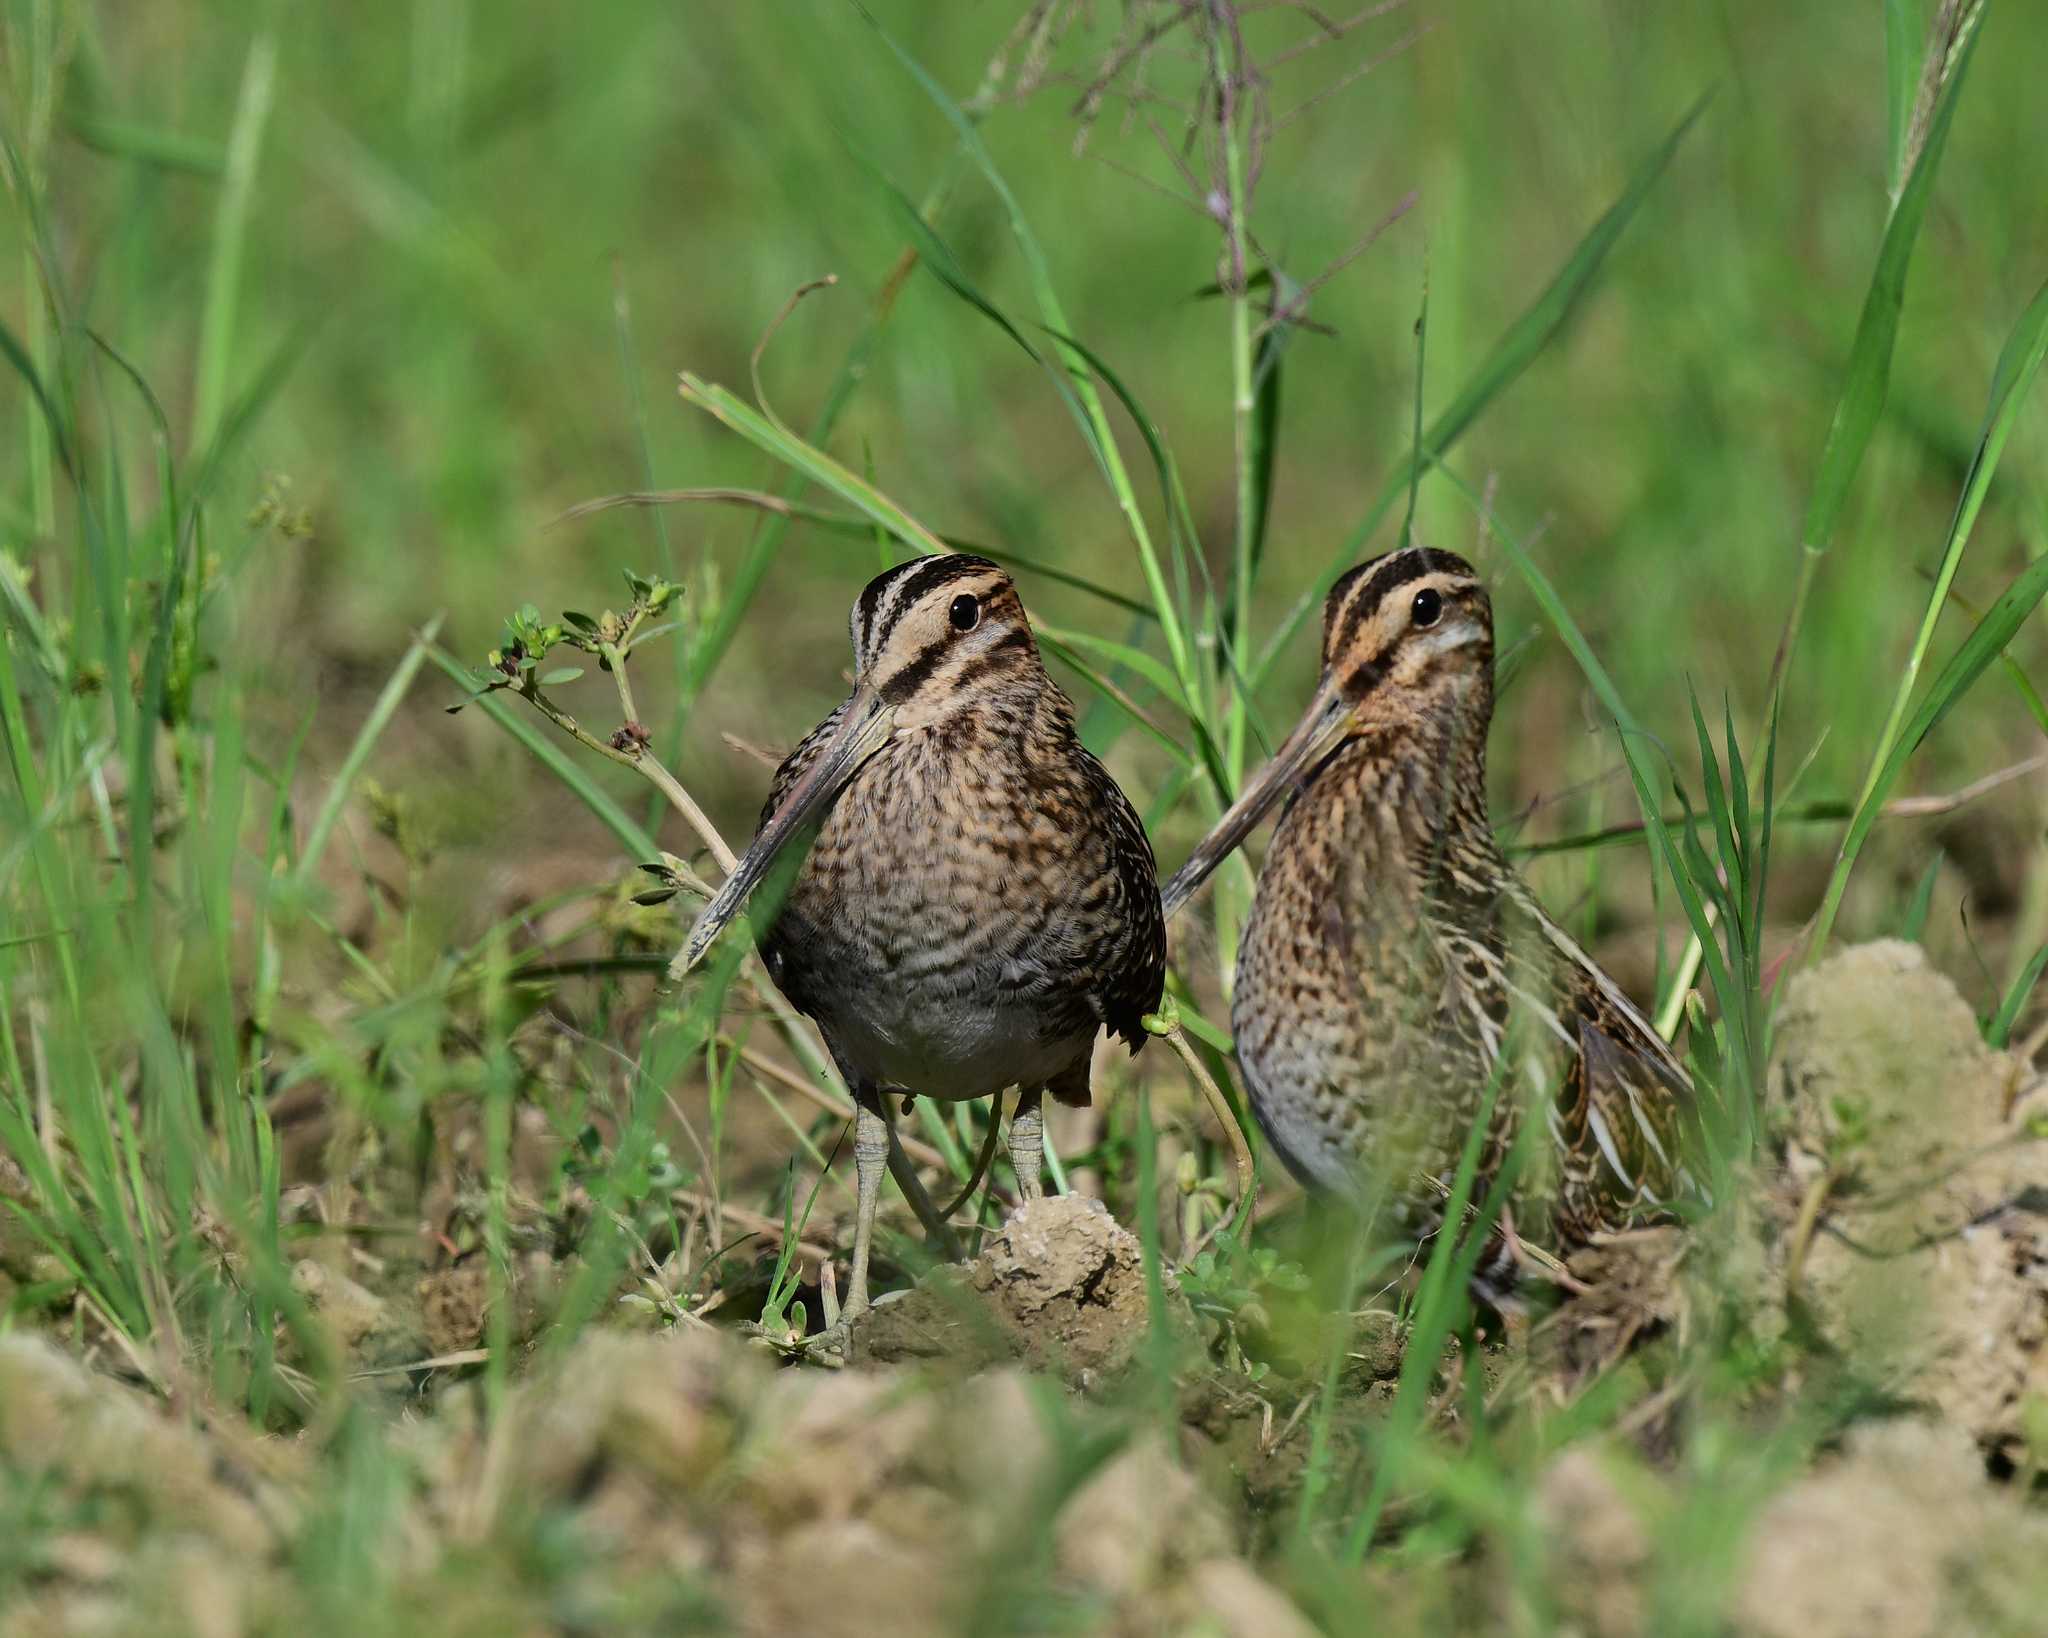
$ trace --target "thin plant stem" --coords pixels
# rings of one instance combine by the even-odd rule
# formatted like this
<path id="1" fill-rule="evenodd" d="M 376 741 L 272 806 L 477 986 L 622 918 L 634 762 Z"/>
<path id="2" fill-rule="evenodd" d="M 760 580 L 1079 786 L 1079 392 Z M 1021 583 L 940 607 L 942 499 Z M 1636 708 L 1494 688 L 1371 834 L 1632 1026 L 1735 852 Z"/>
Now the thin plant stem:
<path id="1" fill-rule="evenodd" d="M 1220 134 L 1225 172 L 1224 214 L 1225 263 L 1222 278 L 1228 300 L 1234 461 L 1235 465 L 1234 615 L 1233 652 L 1240 655 L 1250 650 L 1255 498 L 1251 444 L 1254 409 L 1252 326 L 1246 276 L 1244 217 L 1247 206 L 1235 67 L 1226 60 L 1224 30 L 1212 11 L 1208 31 L 1211 75 L 1218 89 Z M 1234 783 L 1242 772 L 1248 713 L 1233 699 L 1226 727 L 1226 766 Z"/>
<path id="2" fill-rule="evenodd" d="M 575 718 L 556 705 L 529 679 L 520 691 L 551 723 L 591 751 L 638 772 L 655 786 L 690 826 L 728 875 L 738 861 L 702 809 L 660 761 L 645 750 L 625 751 L 587 731 Z"/>

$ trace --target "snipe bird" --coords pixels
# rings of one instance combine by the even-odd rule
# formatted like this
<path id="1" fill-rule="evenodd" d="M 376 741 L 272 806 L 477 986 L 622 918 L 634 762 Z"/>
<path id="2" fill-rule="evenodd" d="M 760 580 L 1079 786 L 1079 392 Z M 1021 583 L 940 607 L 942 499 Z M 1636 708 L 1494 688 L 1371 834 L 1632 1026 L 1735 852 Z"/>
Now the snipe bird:
<path id="1" fill-rule="evenodd" d="M 1479 1279 L 1483 1289 L 1513 1285 L 1512 1257 L 1522 1243 L 1565 1252 L 1599 1232 L 1653 1219 L 1689 1188 L 1680 1141 L 1692 1092 L 1684 1067 L 1618 987 L 1546 913 L 1505 859 L 1488 817 L 1484 749 L 1494 706 L 1492 613 L 1487 592 L 1467 561 L 1449 552 L 1412 547 L 1366 562 L 1339 579 L 1326 600 L 1320 684 L 1299 725 L 1167 886 L 1163 898 L 1171 915 L 1282 798 L 1292 798 L 1268 848 L 1240 945 L 1231 1018 L 1252 1106 L 1269 1142 L 1304 1183 L 1390 1209 L 1412 1238 L 1433 1232 L 1473 1120 L 1493 1092 L 1475 1202 L 1506 1160 L 1525 1117 L 1545 1124 L 1529 1134 L 1507 1225 Z"/>
<path id="2" fill-rule="evenodd" d="M 856 1099 L 857 1223 L 841 1330 L 868 1305 L 868 1250 L 889 1143 L 884 1095 L 903 1092 L 957 1102 L 1021 1088 L 1007 1138 L 1022 1197 L 1042 1194 L 1042 1093 L 1081 1107 L 1089 1103 L 1091 1045 L 1104 1026 L 1138 1050 L 1164 987 L 1165 941 L 1154 860 L 1140 820 L 1117 783 L 1078 739 L 1072 704 L 1047 673 L 1011 576 L 986 558 L 960 554 L 921 557 L 874 578 L 859 595 L 849 618 L 856 670 L 853 691 L 779 766 L 753 843 L 693 929 L 680 965 L 693 966 L 781 854 L 816 826 L 815 839 L 760 947 L 767 969 L 793 1005 L 813 1018 Z"/>

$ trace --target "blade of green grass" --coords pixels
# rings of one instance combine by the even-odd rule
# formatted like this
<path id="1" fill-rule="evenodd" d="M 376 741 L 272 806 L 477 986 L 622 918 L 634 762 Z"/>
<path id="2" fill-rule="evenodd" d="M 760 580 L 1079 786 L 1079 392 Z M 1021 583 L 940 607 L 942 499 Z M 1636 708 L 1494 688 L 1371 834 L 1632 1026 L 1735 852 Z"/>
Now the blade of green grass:
<path id="1" fill-rule="evenodd" d="M 1954 514 L 1932 591 L 1858 799 L 1858 812 L 1843 843 L 1817 918 L 1807 957 L 1816 959 L 1827 942 L 1857 851 L 1902 765 L 1900 729 L 1956 572 L 2007 441 L 2029 390 L 2048 353 L 2048 283 L 2044 283 L 2018 322 L 2000 354 L 1977 449 Z M 2001 652 L 2024 612 L 1982 660 L 1986 664 Z M 1994 608 L 1970 639 L 1973 644 L 2000 610 Z M 1957 675 L 1962 688 L 1975 681 L 1977 671 Z M 1937 705 L 1936 720 L 1948 703 L 1930 697 L 1929 705 Z"/>
<path id="2" fill-rule="evenodd" d="M 2037 950 L 2017 976 L 1985 1030 L 1985 1039 L 1992 1048 L 2003 1050 L 2007 1045 L 2020 1013 L 2048 965 L 2048 944 Z"/>
<path id="3" fill-rule="evenodd" d="M 360 727 L 333 780 L 311 826 L 294 873 L 297 886 L 305 887 L 318 867 L 330 837 L 356 781 L 380 737 L 397 714 L 432 647 L 443 620 L 437 615 L 416 635 L 386 683 Z"/>
<path id="4" fill-rule="evenodd" d="M 1884 0 L 1886 53 L 1885 72 L 1885 94 L 1887 118 L 1887 175 L 1894 202 L 1904 186 L 1905 154 L 1924 35 L 1920 0 Z"/>
<path id="5" fill-rule="evenodd" d="M 802 521 L 829 533 L 857 539 L 871 539 L 876 524 L 854 516 L 785 499 L 769 492 L 726 487 L 631 491 L 577 504 L 557 516 L 556 524 L 618 506 L 660 506 L 691 501 L 754 507 L 784 521 Z M 949 551 L 980 555 L 1080 591 L 1143 619 L 1156 620 L 1156 612 L 1147 604 L 1064 567 L 1021 552 L 935 531 L 937 537 Z"/>
<path id="6" fill-rule="evenodd" d="M 849 502 L 917 553 L 944 553 L 947 544 L 886 495 L 816 447 L 786 432 L 725 388 L 706 382 L 687 370 L 679 377 L 682 398 L 703 410 L 787 466 Z"/>
<path id="7" fill-rule="evenodd" d="M 1073 332 L 1051 278 L 1047 260 L 1017 200 L 968 114 L 859 0 L 849 0 L 854 9 L 875 32 L 953 128 L 964 151 L 995 192 L 1023 258 L 1042 321 L 1061 347 L 1074 392 L 1084 411 L 1093 446 L 1136 547 L 1175 670 L 1189 698 L 1201 697 L 1189 634 L 1181 626 L 1152 537 L 1108 421 L 1106 410 L 1085 359 L 1064 339 Z"/>
<path id="8" fill-rule="evenodd" d="M 228 156 L 221 144 L 201 137 L 126 120 L 84 114 L 70 116 L 66 121 L 66 132 L 81 145 L 110 157 L 133 160 L 163 169 L 209 178 L 220 178 L 227 170 Z"/>
<path id="9" fill-rule="evenodd" d="M 1938 848 L 1916 886 L 1901 923 L 1898 935 L 1904 941 L 1918 943 L 1923 937 L 1931 909 L 1931 902 L 1945 856 Z"/>
<path id="10" fill-rule="evenodd" d="M 190 449 L 203 449 L 213 437 L 225 399 L 238 313 L 245 242 L 257 168 L 272 105 L 278 57 L 276 36 L 267 30 L 258 34 L 250 44 L 226 151 L 224 177 L 216 209 L 208 282 L 200 336 Z"/>
<path id="11" fill-rule="evenodd" d="M 1870 799 L 1860 804 L 1840 849 L 1815 926 L 1810 949 L 1817 954 L 1831 928 L 1849 875 L 1877 816 L 1878 807 L 1912 754 L 2003 650 L 2048 592 L 2048 556 L 2031 564 L 2005 591 L 1932 683 L 1925 699 L 1870 780 Z"/>
<path id="12" fill-rule="evenodd" d="M 58 464 L 68 473 L 76 473 L 76 468 L 67 421 L 59 412 L 25 346 L 4 324 L 0 322 L 0 351 L 23 380 L 35 402 Z M 48 529 L 49 523 L 38 523 L 38 529 Z"/>
<path id="13" fill-rule="evenodd" d="M 1475 1215 L 1468 1220 L 1466 1210 L 1478 1181 L 1478 1161 L 1487 1141 L 1507 1059 L 1505 1052 L 1496 1062 L 1468 1132 L 1426 1265 L 1390 1414 L 1377 1442 L 1377 1457 L 1367 1495 L 1347 1534 L 1342 1559 L 1352 1565 L 1360 1563 L 1372 1541 L 1393 1486 L 1405 1467 L 1408 1449 L 1418 1437 L 1433 1378 L 1444 1347 L 1470 1307 L 1470 1283 L 1491 1231 L 1505 1208 L 1536 1122 L 1519 1121 L 1515 1143 Z"/>
<path id="14" fill-rule="evenodd" d="M 1791 606 L 1773 663 L 1769 696 L 1777 701 L 1821 560 L 1830 548 L 1844 505 L 1884 406 L 1908 273 L 1979 30 L 1972 30 L 1940 91 L 1927 136 L 1901 188 L 1883 234 L 1874 271 L 1858 321 L 1841 396 L 1831 418 L 1802 527 L 1800 564 Z"/>

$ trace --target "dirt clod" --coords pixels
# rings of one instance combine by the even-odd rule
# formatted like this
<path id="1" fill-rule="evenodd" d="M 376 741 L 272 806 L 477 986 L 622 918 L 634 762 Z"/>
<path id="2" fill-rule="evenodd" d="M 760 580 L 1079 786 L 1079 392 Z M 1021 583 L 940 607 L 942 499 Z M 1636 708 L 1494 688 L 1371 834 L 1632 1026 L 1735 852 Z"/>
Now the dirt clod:
<path id="1" fill-rule="evenodd" d="M 1904 1420 L 1857 1430 L 1842 1457 L 1786 1489 L 1766 1507 L 1752 1534 L 1749 1561 L 1736 1606 L 1743 1631 L 1764 1638 L 1915 1638 L 1932 1634 L 2036 1631 L 2048 1585 L 2048 1521 L 1984 1481 L 1978 1455 L 1958 1430 Z"/>
<path id="2" fill-rule="evenodd" d="M 185 1425 L 159 1405 L 92 1372 L 37 1337 L 0 1337 L 0 1465 L 13 1495 L 73 1524 L 48 1538 L 40 1560 L 31 1565 L 36 1592 L 0 1614 L 0 1634 L 162 1631 L 239 1635 L 279 1591 L 278 1575 L 293 1507 L 270 1470 L 290 1468 L 276 1447 L 233 1447 Z M 252 1451 L 269 1460 L 270 1468 L 250 1465 Z M 153 1616 L 146 1630 L 135 1619 L 145 1610 Z"/>
<path id="3" fill-rule="evenodd" d="M 629 1587 L 659 1577 L 714 1586 L 732 1629 L 745 1633 L 934 1635 L 984 1629 L 1023 1588 L 1053 1585 L 1091 1611 L 1090 1631 L 1137 1634 L 1195 1629 L 1234 1634 L 1309 1632 L 1294 1607 L 1238 1554 L 1229 1520 L 1161 1441 L 1131 1444 L 1070 1493 L 1058 1483 L 1058 1424 L 1088 1408 L 1058 1409 L 1014 1367 L 940 1379 L 891 1367 L 835 1373 L 774 1369 L 766 1355 L 720 1333 L 688 1332 L 666 1339 L 595 1336 L 580 1344 L 557 1374 L 518 1389 L 497 1442 L 478 1432 L 441 1469 L 438 1511 L 470 1531 L 513 1541 L 548 1518 L 586 1544 L 592 1582 Z M 1033 1555 L 1033 1540 L 1050 1542 L 1050 1563 Z"/>
<path id="4" fill-rule="evenodd" d="M 1114 1220 L 1100 1201 L 1079 1196 L 1046 1197 L 1021 1207 L 976 1258 L 964 1265 L 937 1270 L 909 1291 L 877 1304 L 854 1329 L 854 1356 L 866 1364 L 942 1358 L 968 1365 L 1010 1358 L 1060 1374 L 1074 1386 L 1087 1389 L 1124 1371 L 1135 1355 L 1149 1325 L 1142 1246 L 1137 1237 Z M 1179 1302 L 1168 1274 L 1169 1301 Z"/>
<path id="5" fill-rule="evenodd" d="M 1781 1016 L 1772 1088 L 1786 1157 L 1773 1195 L 1766 1276 L 1789 1321 L 1805 1324 L 1851 1370 L 1877 1390 L 1935 1409 L 1995 1455 L 2018 1457 L 2027 1402 L 2048 1395 L 2048 1148 L 2033 1122 L 2047 1103 L 2017 1059 L 1985 1047 L 1970 1007 L 1915 946 L 1887 940 L 1846 950 L 1792 981 Z"/>

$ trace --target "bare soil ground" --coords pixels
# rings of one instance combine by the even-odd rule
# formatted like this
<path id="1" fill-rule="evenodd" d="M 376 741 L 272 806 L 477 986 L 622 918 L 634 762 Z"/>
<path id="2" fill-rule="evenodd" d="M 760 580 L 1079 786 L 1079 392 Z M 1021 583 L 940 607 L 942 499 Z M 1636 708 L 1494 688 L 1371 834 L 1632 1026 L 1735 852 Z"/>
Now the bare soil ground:
<path id="1" fill-rule="evenodd" d="M 297 1282 L 380 1407 L 409 1456 L 400 1509 L 407 1615 L 419 1631 L 525 1633 L 723 1628 L 752 1634 L 987 1631 L 1021 1588 L 1052 1594 L 1080 1632 L 1281 1635 L 1319 1630 L 1279 1547 L 1303 1478 L 1312 1379 L 1200 1364 L 1202 1325 L 1164 1270 L 1168 1320 L 1155 1333 L 1141 1243 L 1094 1201 L 1070 1196 L 1026 1207 L 973 1258 L 879 1304 L 857 1331 L 848 1369 L 797 1369 L 735 1327 L 607 1325 L 517 1381 L 495 1421 L 461 1359 L 484 1335 L 488 1287 L 475 1258 L 305 1261 Z M 2024 1063 L 1984 1046 L 1970 1009 L 1912 946 L 1885 942 L 1851 949 L 1791 981 L 1780 1011 L 1764 1157 L 1714 1231 L 1640 1233 L 1579 1257 L 1586 1295 L 1485 1345 L 1489 1397 L 1536 1427 L 1620 1372 L 1633 1405 L 1606 1433 L 1550 1457 L 1531 1504 L 1546 1593 L 1569 1630 L 1616 1638 L 1658 1629 L 1649 1587 L 1667 1525 L 1688 1505 L 1687 1429 L 1703 1334 L 1737 1335 L 1775 1362 L 1754 1403 L 1759 1426 L 1822 1392 L 1853 1394 L 1862 1411 L 1801 1470 L 1779 1475 L 1747 1538 L 1726 1544 L 1735 1590 L 1721 1630 L 1786 1637 L 2038 1632 L 2048 1601 L 2048 1095 Z M 46 1337 L 0 1338 L 0 1461 L 61 1529 L 38 1539 L 33 1597 L 0 1614 L 0 1634 L 287 1632 L 307 1620 L 292 1544 L 325 1521 L 306 1446 L 333 1427 L 281 1440 L 206 1407 L 145 1397 Z M 1432 1566 L 1368 1560 L 1353 1588 L 1387 1632 L 1482 1629 L 1523 1619 L 1521 1581 L 1484 1545 Z M 1355 1333 L 1332 1437 L 1365 1452 L 1401 1368 L 1403 1332 L 1382 1316 Z M 515 1284 L 516 1334 L 541 1335 L 563 1271 L 535 1229 Z M 536 1600 L 530 1565 L 573 1541 L 572 1567 Z M 1455 1360 L 1431 1409 L 1444 1437 L 1459 1438 Z M 33 1251 L 0 1244 L 6 1278 L 34 1279 Z"/>

